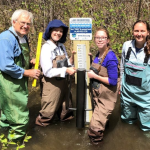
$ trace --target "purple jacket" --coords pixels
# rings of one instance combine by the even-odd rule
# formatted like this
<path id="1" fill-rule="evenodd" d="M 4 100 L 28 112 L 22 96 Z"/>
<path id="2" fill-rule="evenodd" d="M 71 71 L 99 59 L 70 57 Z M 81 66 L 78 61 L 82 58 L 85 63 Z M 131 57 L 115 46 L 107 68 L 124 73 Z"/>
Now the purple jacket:
<path id="1" fill-rule="evenodd" d="M 102 64 L 103 67 L 107 68 L 108 76 L 108 80 L 110 85 L 115 86 L 117 85 L 118 73 L 118 62 L 117 58 L 115 54 L 111 49 L 107 54 Z M 95 58 L 93 62 L 96 63 L 100 62 L 99 61 L 98 57 L 99 55 L 99 53 L 98 53 Z"/>

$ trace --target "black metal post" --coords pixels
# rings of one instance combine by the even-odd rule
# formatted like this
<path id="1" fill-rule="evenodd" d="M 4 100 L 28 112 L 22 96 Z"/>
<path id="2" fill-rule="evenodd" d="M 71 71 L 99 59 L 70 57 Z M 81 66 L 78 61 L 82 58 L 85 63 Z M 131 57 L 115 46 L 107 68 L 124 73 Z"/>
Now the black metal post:
<path id="1" fill-rule="evenodd" d="M 76 99 L 76 104 L 77 102 L 76 107 L 77 105 L 76 109 L 77 107 L 76 114 L 76 127 L 79 128 L 83 128 L 84 126 L 84 119 L 85 103 L 85 74 L 86 70 L 84 69 L 78 69 L 77 72 L 77 88 L 76 92 L 77 90 Z"/>

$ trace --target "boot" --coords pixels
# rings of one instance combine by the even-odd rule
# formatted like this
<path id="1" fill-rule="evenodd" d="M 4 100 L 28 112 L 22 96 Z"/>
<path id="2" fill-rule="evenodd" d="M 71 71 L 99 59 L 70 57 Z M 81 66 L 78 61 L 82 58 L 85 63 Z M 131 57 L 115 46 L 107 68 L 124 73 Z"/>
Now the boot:
<path id="1" fill-rule="evenodd" d="M 50 123 L 50 119 L 49 118 L 45 118 L 43 117 L 39 114 L 36 119 L 35 124 L 41 126 L 45 127 L 49 125 Z"/>
<path id="2" fill-rule="evenodd" d="M 60 120 L 63 121 L 65 121 L 73 119 L 74 117 L 73 111 L 71 111 L 69 112 L 64 115 L 61 114 Z"/>
<path id="3" fill-rule="evenodd" d="M 88 134 L 88 135 L 92 144 L 95 145 L 101 145 L 103 140 L 103 131 L 99 131 L 97 132 L 93 130 L 90 128 L 89 127 Z"/>

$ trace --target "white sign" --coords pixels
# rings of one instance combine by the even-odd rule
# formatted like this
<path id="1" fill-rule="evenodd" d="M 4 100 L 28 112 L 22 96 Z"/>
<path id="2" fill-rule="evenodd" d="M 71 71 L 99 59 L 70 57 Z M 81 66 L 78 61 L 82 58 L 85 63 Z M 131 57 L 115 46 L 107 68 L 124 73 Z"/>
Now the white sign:
<path id="1" fill-rule="evenodd" d="M 92 19 L 90 18 L 70 18 L 69 22 L 70 26 L 70 39 L 73 40 L 92 40 Z"/>

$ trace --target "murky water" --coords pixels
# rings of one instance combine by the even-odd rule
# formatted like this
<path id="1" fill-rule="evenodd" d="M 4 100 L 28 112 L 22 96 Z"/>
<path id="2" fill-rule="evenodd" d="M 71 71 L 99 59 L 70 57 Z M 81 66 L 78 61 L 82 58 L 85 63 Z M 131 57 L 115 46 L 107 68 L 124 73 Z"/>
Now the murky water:
<path id="1" fill-rule="evenodd" d="M 61 122 L 56 119 L 51 125 L 47 127 L 43 127 L 37 126 L 34 124 L 36 116 L 38 115 L 38 111 L 40 110 L 40 100 L 41 98 L 39 92 L 39 88 L 36 88 L 36 90 L 31 92 L 29 96 L 30 121 L 30 123 L 28 131 L 30 132 L 27 134 L 32 136 L 32 139 L 27 143 L 26 144 L 25 150 L 149 150 L 150 148 L 150 132 L 144 132 L 140 130 L 138 121 L 137 123 L 133 125 L 129 125 L 122 122 L 120 118 L 120 101 L 118 100 L 114 111 L 110 119 L 110 123 L 108 128 L 107 128 L 105 132 L 103 144 L 100 146 L 93 146 L 90 142 L 87 133 L 87 127 L 80 129 L 80 130 L 76 128 L 76 122 L 75 117 L 73 120 L 66 122 Z M 75 87 L 74 85 L 72 89 L 73 93 L 74 104 L 75 106 L 76 92 Z"/>

